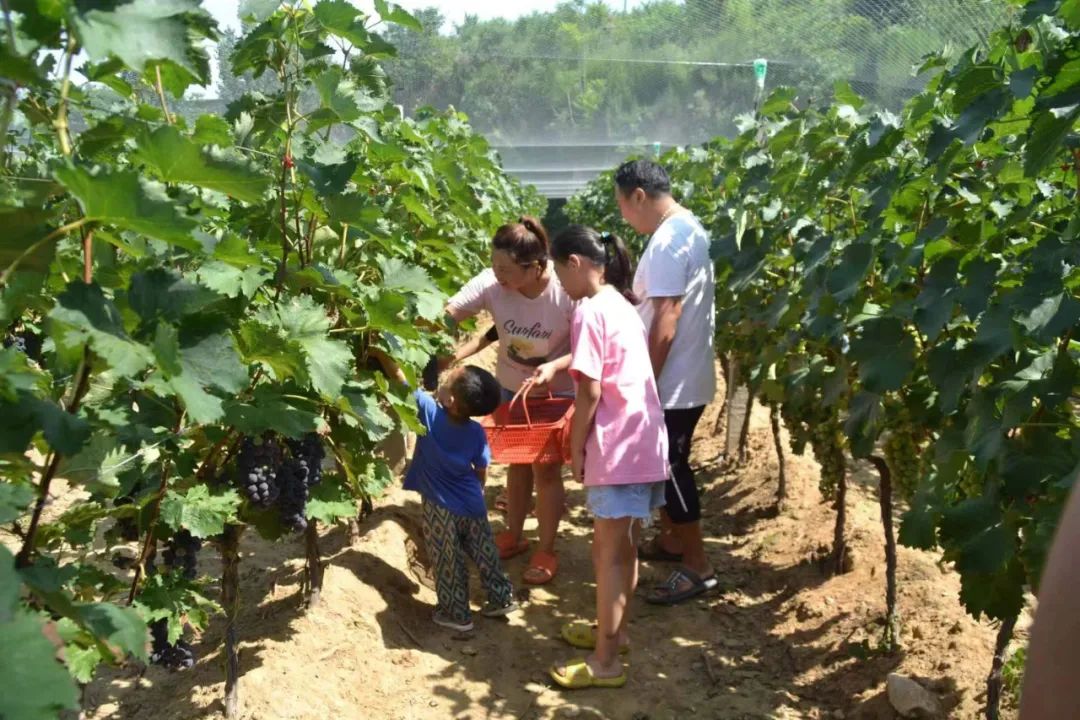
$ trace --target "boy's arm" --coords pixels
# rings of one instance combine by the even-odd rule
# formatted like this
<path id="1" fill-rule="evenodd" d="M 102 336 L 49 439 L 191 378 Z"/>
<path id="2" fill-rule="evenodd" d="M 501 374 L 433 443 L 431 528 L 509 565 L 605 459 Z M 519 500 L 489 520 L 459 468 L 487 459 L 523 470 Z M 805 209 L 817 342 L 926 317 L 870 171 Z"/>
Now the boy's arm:
<path id="1" fill-rule="evenodd" d="M 386 353 L 380 349 L 375 347 L 369 347 L 367 351 L 368 355 L 378 361 L 382 366 L 385 373 L 399 383 L 407 385 L 407 380 L 399 365 Z"/>
<path id="2" fill-rule="evenodd" d="M 571 427 L 571 450 L 573 474 L 579 482 L 583 482 L 583 473 L 585 454 L 585 446 L 601 396 L 601 381 L 581 376 L 578 383 L 574 414 Z"/>
<path id="3" fill-rule="evenodd" d="M 487 467 L 474 467 L 474 471 L 482 487 L 486 487 L 487 473 Z"/>

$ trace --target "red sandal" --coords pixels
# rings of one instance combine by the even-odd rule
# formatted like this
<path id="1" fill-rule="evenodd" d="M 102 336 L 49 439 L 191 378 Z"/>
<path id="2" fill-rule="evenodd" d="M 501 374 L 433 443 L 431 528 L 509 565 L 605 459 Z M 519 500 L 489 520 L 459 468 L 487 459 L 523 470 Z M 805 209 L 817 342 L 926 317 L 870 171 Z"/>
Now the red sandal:
<path id="1" fill-rule="evenodd" d="M 507 560 L 528 551 L 529 547 L 528 541 L 523 538 L 515 543 L 514 535 L 511 531 L 507 530 L 496 535 L 494 539 L 501 560 Z"/>
<path id="2" fill-rule="evenodd" d="M 537 551 L 530 559 L 522 579 L 526 584 L 535 585 L 545 585 L 555 578 L 558 568 L 558 559 L 556 555 L 543 551 Z"/>

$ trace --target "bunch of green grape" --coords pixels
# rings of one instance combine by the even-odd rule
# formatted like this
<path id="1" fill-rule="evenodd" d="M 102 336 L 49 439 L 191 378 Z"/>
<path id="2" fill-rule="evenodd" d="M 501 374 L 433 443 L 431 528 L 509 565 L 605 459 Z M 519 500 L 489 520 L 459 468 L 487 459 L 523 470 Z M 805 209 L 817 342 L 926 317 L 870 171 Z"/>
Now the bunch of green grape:
<path id="1" fill-rule="evenodd" d="M 803 418 L 796 413 L 792 404 L 785 402 L 780 404 L 781 417 L 785 426 L 789 433 L 789 439 L 791 451 L 798 456 L 804 453 L 806 444 L 810 441 L 810 435 Z"/>
<path id="2" fill-rule="evenodd" d="M 918 487 L 922 469 L 922 448 L 919 442 L 919 438 L 910 421 L 902 421 L 892 426 L 885 440 L 885 460 L 892 475 L 892 483 L 893 491 L 899 493 L 901 498 L 910 501 Z"/>
<path id="3" fill-rule="evenodd" d="M 837 418 L 833 416 L 825 420 L 813 423 L 810 430 L 810 441 L 812 449 L 821 469 L 819 487 L 824 499 L 829 500 L 835 499 L 838 486 L 843 479 L 846 472 L 846 466 L 844 454 L 842 429 Z"/>
<path id="4" fill-rule="evenodd" d="M 985 476 L 981 473 L 973 462 L 967 462 L 964 467 L 958 474 L 958 487 L 964 498 L 974 498 L 983 495 L 985 488 Z"/>

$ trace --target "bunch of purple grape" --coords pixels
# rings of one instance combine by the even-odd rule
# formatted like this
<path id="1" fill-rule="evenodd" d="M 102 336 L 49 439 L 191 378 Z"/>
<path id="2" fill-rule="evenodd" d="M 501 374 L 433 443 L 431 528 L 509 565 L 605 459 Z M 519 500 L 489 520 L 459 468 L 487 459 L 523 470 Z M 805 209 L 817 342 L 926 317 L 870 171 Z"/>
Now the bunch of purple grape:
<path id="1" fill-rule="evenodd" d="M 160 619 L 151 623 L 152 647 L 150 655 L 151 663 L 159 665 L 171 670 L 186 670 L 191 668 L 196 660 L 192 645 L 180 638 L 174 645 L 168 642 L 167 619 Z"/>
<path id="2" fill-rule="evenodd" d="M 302 470 L 304 482 L 308 488 L 313 487 L 321 481 L 322 463 L 325 457 L 325 449 L 319 436 L 315 433 L 309 433 L 299 440 L 290 439 L 286 441 L 293 457 L 300 466 Z"/>
<path id="3" fill-rule="evenodd" d="M 182 529 L 173 535 L 166 544 L 163 554 L 163 559 L 166 566 L 172 568 L 173 572 L 180 572 L 185 579 L 194 580 L 197 575 L 197 556 L 202 544 L 201 539 L 194 537 L 187 529 Z"/>
<path id="4" fill-rule="evenodd" d="M 242 439 L 237 465 L 237 483 L 246 496 L 250 503 L 258 507 L 270 507 L 279 496 L 278 471 L 282 461 L 281 448 L 272 437 L 265 438 L 261 444 L 257 444 L 255 439 L 248 437 Z"/>
<path id="5" fill-rule="evenodd" d="M 307 529 L 306 506 L 309 495 L 307 479 L 309 474 L 307 470 L 297 458 L 290 458 L 284 462 L 278 474 L 279 485 L 281 490 L 278 503 L 282 523 L 293 530 L 299 532 Z"/>
<path id="6" fill-rule="evenodd" d="M 322 463 L 325 456 L 325 451 L 320 437 L 314 433 L 309 433 L 299 440 L 286 440 L 293 457 L 284 462 L 278 477 L 281 490 L 279 502 L 282 522 L 295 531 L 302 531 L 307 528 L 306 505 L 311 489 L 321 481 Z"/>

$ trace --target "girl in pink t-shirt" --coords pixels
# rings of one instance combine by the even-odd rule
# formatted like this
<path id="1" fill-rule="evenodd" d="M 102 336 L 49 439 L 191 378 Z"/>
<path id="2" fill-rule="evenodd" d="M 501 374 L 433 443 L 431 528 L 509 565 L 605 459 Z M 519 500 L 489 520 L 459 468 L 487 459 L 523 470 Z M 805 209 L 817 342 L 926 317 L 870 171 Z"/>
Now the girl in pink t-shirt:
<path id="1" fill-rule="evenodd" d="M 536 379 L 544 381 L 561 365 L 566 365 L 578 388 L 571 437 L 574 476 L 585 485 L 588 506 L 594 517 L 593 559 L 596 578 L 597 625 L 573 623 L 563 627 L 561 636 L 574 646 L 595 649 L 589 657 L 551 667 L 551 677 L 562 687 L 621 687 L 628 680 L 618 654 L 628 646 L 628 605 L 638 581 L 635 533 L 664 502 L 664 483 L 668 476 L 668 448 L 664 417 L 650 360 L 645 328 L 631 300 L 631 260 L 620 238 L 580 226 L 572 226 L 560 233 L 551 246 L 556 272 L 569 297 L 579 301 L 571 322 L 571 359 L 538 368 Z"/>

